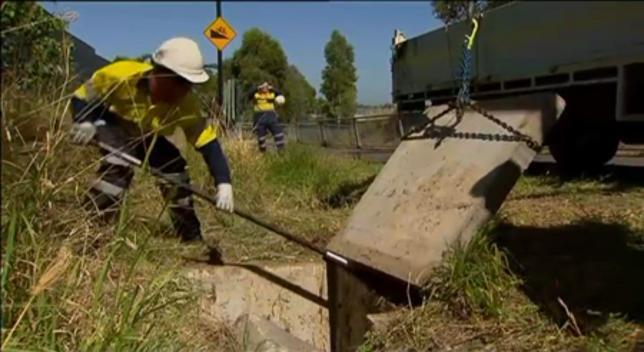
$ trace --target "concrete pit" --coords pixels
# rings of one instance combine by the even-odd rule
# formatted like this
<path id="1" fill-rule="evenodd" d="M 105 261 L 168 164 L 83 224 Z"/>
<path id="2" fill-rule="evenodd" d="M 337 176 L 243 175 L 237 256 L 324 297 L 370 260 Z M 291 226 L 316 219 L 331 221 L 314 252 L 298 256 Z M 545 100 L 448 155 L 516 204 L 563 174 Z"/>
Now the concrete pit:
<path id="1" fill-rule="evenodd" d="M 329 338 L 328 312 L 326 306 L 327 288 L 325 267 L 323 263 L 302 263 L 276 266 L 233 265 L 217 266 L 205 266 L 192 269 L 187 273 L 188 277 L 195 280 L 205 292 L 200 301 L 204 320 L 223 323 L 233 327 L 239 341 L 243 341 L 245 351 L 330 351 Z"/>
<path id="2" fill-rule="evenodd" d="M 377 284 L 365 274 L 358 279 L 350 272 L 339 266 L 317 262 L 262 266 L 228 264 L 224 266 L 203 266 L 189 269 L 186 275 L 201 287 L 203 291 L 200 301 L 203 320 L 216 324 L 224 324 L 231 327 L 245 351 L 286 351 L 290 352 L 315 351 L 355 351 L 363 341 L 365 333 L 372 328 L 381 328 L 387 321 L 379 295 L 373 288 L 377 286 L 384 286 L 391 290 L 393 284 L 378 276 Z M 409 293 L 404 288 L 395 290 Z M 332 293 L 329 301 L 329 286 Z"/>

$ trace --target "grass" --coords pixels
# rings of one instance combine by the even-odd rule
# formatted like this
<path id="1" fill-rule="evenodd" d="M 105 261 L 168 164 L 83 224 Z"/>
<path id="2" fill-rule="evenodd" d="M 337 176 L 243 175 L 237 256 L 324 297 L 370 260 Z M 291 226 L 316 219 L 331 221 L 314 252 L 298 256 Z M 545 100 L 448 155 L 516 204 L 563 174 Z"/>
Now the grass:
<path id="1" fill-rule="evenodd" d="M 325 244 L 341 227 L 351 211 L 351 204 L 335 205 L 327 201 L 331 196 L 346 188 L 371 178 L 378 171 L 379 165 L 325 154 L 314 147 L 295 144 L 289 145 L 285 154 L 281 156 L 273 152 L 263 156 L 257 152 L 255 142 L 247 140 L 227 139 L 223 144 L 230 161 L 234 182 L 236 206 L 258 217 L 321 245 Z M 211 206 L 199 202 L 199 210 L 207 234 L 212 241 L 217 241 L 223 250 L 225 261 L 246 262 L 289 262 L 301 260 L 312 260 L 316 255 L 273 234 L 247 221 L 231 216 L 215 212 Z M 205 185 L 208 190 L 215 192 L 205 167 L 194 152 L 186 150 L 187 157 L 195 167 L 191 172 L 196 184 Z"/>
<path id="2" fill-rule="evenodd" d="M 69 125 L 66 96 L 71 85 L 69 72 L 58 82 L 44 82 L 33 92 L 19 91 L 15 76 L 3 74 L 2 91 L 2 255 L 0 280 L 2 300 L 2 351 L 106 350 L 171 351 L 239 351 L 243 347 L 227 326 L 202 320 L 199 307 L 200 290 L 180 274 L 190 264 L 180 258 L 185 247 L 176 241 L 153 179 L 140 170 L 117 224 L 105 224 L 78 207 L 96 166 L 97 151 L 71 146 L 64 134 Z M 539 175 L 522 178 L 490 227 L 465 246 L 455 245 L 437 271 L 423 306 L 403 309 L 386 331 L 374 331 L 362 349 L 366 351 L 388 351 L 404 345 L 420 350 L 480 350 L 491 346 L 499 351 L 543 350 L 560 351 L 625 351 L 632 343 L 636 332 L 641 330 L 641 269 L 644 243 L 644 193 L 640 182 L 624 182 L 623 178 L 595 177 L 562 182 L 556 177 Z M 230 137 L 222 140 L 232 168 L 237 206 L 321 245 L 337 232 L 350 214 L 352 204 L 379 169 L 379 165 L 327 155 L 312 147 L 290 144 L 285 155 L 258 154 L 254 142 Z M 315 259 L 313 254 L 248 222 L 216 211 L 211 205 L 197 199 L 197 209 L 207 241 L 220 243 L 226 262 L 290 262 Z M 214 194 L 215 190 L 205 165 L 195 151 L 186 148 L 193 183 Z"/>
<path id="3" fill-rule="evenodd" d="M 15 137 L 10 145 L 15 153 L 3 158 L 2 215 L 2 325 L 4 350 L 207 350 L 238 351 L 242 346 L 228 327 L 201 320 L 198 303 L 199 291 L 180 275 L 187 264 L 179 258 L 182 248 L 174 236 L 153 179 L 139 171 L 117 226 L 106 226 L 77 207 L 95 165 L 87 161 L 97 153 L 70 146 L 64 137 L 65 123 L 55 120 L 47 127 L 48 135 L 35 141 Z M 641 325 L 622 314 L 635 312 L 637 297 L 610 293 L 611 284 L 637 277 L 638 259 L 628 247 L 642 242 L 644 206 L 641 187 L 607 178 L 580 179 L 562 183 L 555 177 L 538 175 L 522 178 L 490 227 L 465 246 L 454 245 L 428 288 L 428 297 L 421 307 L 403 308 L 388 330 L 372 332 L 362 351 L 384 351 L 407 345 L 418 350 L 456 349 L 475 350 L 492 346 L 500 351 L 542 350 L 625 351 Z M 259 154 L 253 141 L 228 138 L 223 141 L 233 172 L 237 206 L 323 245 L 340 228 L 350 213 L 352 204 L 328 201 L 341 194 L 355 195 L 378 170 L 378 165 L 323 154 L 311 146 L 289 145 L 286 155 Z M 196 201 L 207 240 L 219 242 L 226 262 L 289 262 L 314 259 L 314 255 L 246 221 L 216 211 L 211 205 Z M 200 156 L 186 148 L 193 183 L 214 193 L 214 187 Z M 63 117 L 65 109 L 55 103 L 50 114 Z M 638 293 L 636 285 L 618 291 Z M 586 310 L 600 310 L 599 318 Z M 20 130 L 9 124 L 10 133 Z M 624 303 L 615 307 L 605 302 Z"/>
<path id="4" fill-rule="evenodd" d="M 44 139 L 15 138 L 20 128 L 8 123 L 5 128 L 15 136 L 9 144 L 13 152 L 3 157 L 2 216 L 2 326 L 4 350 L 133 350 L 240 351 L 243 347 L 228 326 L 205 321 L 199 316 L 199 290 L 180 275 L 188 264 L 179 257 L 183 249 L 174 235 L 153 179 L 139 171 L 117 226 L 106 226 L 78 208 L 87 183 L 91 179 L 96 152 L 70 146 L 64 136 L 65 122 L 55 119 L 46 126 Z M 366 351 L 387 351 L 403 345 L 420 350 L 476 350 L 492 346 L 500 351 L 542 350 L 624 351 L 631 343 L 639 325 L 623 313 L 635 312 L 637 297 L 610 293 L 611 281 L 637 277 L 638 259 L 626 247 L 644 242 L 638 234 L 644 233 L 642 188 L 616 179 L 599 177 L 561 182 L 557 177 L 540 175 L 522 178 L 490 227 L 465 246 L 453 246 L 428 289 L 428 298 L 421 307 L 399 309 L 399 316 L 385 332 L 374 331 L 362 349 Z M 292 144 L 285 155 L 259 154 L 253 141 L 230 138 L 222 140 L 232 168 L 237 206 L 323 245 L 341 227 L 361 191 L 381 166 L 324 154 L 314 147 Z M 226 262 L 289 262 L 315 259 L 314 255 L 250 223 L 216 211 L 212 206 L 198 200 L 197 206 L 207 240 L 220 243 Z M 186 148 L 193 183 L 215 194 L 215 189 L 205 166 L 196 152 Z M 66 109 L 60 104 L 51 104 L 49 115 L 63 118 Z M 589 307 L 602 312 L 598 318 L 585 313 Z M 624 292 L 640 292 L 636 286 L 620 288 Z M 607 301 L 625 303 L 621 306 L 606 305 Z M 576 290 L 600 295 L 574 294 Z M 623 273 L 617 279 L 610 272 Z"/>
<path id="5" fill-rule="evenodd" d="M 181 259 L 183 248 L 175 238 L 153 179 L 140 170 L 116 226 L 105 225 L 79 208 L 88 181 L 92 178 L 97 152 L 71 146 L 65 137 L 67 110 L 60 92 L 63 88 L 57 86 L 52 97 L 38 96 L 39 114 L 20 120 L 35 107 L 24 102 L 28 96 L 3 95 L 3 111 L 9 112 L 3 123 L 2 212 L 2 350 L 135 350 L 238 351 L 243 347 L 227 326 L 202 320 L 199 309 L 199 290 L 180 275 L 188 263 Z M 641 287 L 637 278 L 642 253 L 632 249 L 644 244 L 644 193 L 637 182 L 624 182 L 623 178 L 595 177 L 561 182 L 556 176 L 523 176 L 493 223 L 466 246 L 454 245 L 428 288 L 428 297 L 421 307 L 403 308 L 386 332 L 374 331 L 363 347 L 363 351 L 385 351 L 407 345 L 419 350 L 453 349 L 476 350 L 492 346 L 500 351 L 545 350 L 623 351 L 631 344 L 638 326 Z M 352 205 L 381 166 L 320 153 L 315 147 L 292 144 L 284 155 L 257 153 L 254 142 L 230 137 L 222 140 L 233 171 L 236 204 L 243 209 L 322 245 L 347 221 Z M 288 262 L 314 260 L 316 256 L 248 222 L 216 211 L 211 205 L 197 199 L 197 208 L 207 240 L 220 243 L 226 262 Z M 193 183 L 214 194 L 214 186 L 200 155 L 188 148 L 184 152 L 189 161 Z M 44 123 L 39 116 L 53 116 Z"/>
<path id="6" fill-rule="evenodd" d="M 3 80 L 2 109 L 3 113 L 2 172 L 2 320 L 2 351 L 82 350 L 87 351 L 126 350 L 153 351 L 240 351 L 240 343 L 227 326 L 202 320 L 199 306 L 200 290 L 181 275 L 190 263 L 180 258 L 185 248 L 173 234 L 163 201 L 152 177 L 139 169 L 118 221 L 108 225 L 81 209 L 80 204 L 97 164 L 98 151 L 70 145 L 65 133 L 69 126 L 66 95 L 71 85 L 68 78 L 61 83 L 44 83 L 37 93 L 19 92 L 10 80 Z M 285 155 L 259 155 L 253 142 L 224 137 L 223 142 L 232 168 L 237 206 L 322 244 L 337 230 L 350 211 L 350 205 L 332 207 L 325 200 L 339 188 L 373 176 L 378 166 L 362 162 L 327 156 L 305 146 L 290 145 Z M 197 209 L 206 239 L 220 243 L 226 261 L 245 262 L 311 260 L 311 254 L 245 221 L 219 212 L 211 205 L 198 200 Z M 185 150 L 194 184 L 214 193 L 214 186 L 200 155 L 192 150 Z"/>
<path id="7" fill-rule="evenodd" d="M 557 177 L 540 174 L 522 177 L 491 225 L 479 234 L 466 246 L 454 245 L 427 288 L 428 295 L 420 307 L 400 309 L 393 314 L 390 324 L 384 329 L 371 332 L 362 351 L 388 351 L 403 347 L 420 351 L 443 350 L 465 351 L 476 350 L 521 351 L 631 351 L 637 333 L 644 330 L 642 300 L 644 285 L 637 278 L 644 261 L 644 247 L 639 247 L 644 237 L 644 192 L 635 177 L 602 177 L 587 177 L 563 182 Z"/>
<path id="8" fill-rule="evenodd" d="M 196 299 L 190 291 L 188 284 L 177 275 L 178 267 L 158 268 L 145 258 L 150 248 L 149 235 L 134 232 L 126 211 L 117 227 L 102 226 L 78 208 L 78 200 L 84 179 L 80 173 L 83 159 L 63 142 L 56 137 L 36 143 L 31 151 L 10 161 L 3 159 L 2 212 L 2 240 L 3 244 L 2 269 L 2 349 L 7 351 L 32 350 L 147 350 L 193 348 L 192 342 L 181 341 L 172 330 L 161 328 L 164 321 L 185 321 L 190 316 L 196 317 L 197 311 L 192 304 Z"/>

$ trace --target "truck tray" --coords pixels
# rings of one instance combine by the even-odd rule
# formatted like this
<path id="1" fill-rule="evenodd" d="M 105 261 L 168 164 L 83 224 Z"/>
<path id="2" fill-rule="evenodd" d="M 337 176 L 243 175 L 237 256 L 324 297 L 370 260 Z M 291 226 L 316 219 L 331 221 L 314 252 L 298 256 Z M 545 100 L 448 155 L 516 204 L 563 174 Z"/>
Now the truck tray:
<path id="1" fill-rule="evenodd" d="M 422 286 L 427 282 L 432 270 L 450 244 L 460 240 L 465 243 L 483 226 L 498 209 L 523 172 L 537 153 L 522 142 L 475 139 L 446 138 L 437 144 L 437 138 L 414 138 L 420 136 L 412 135 L 410 139 L 402 141 L 356 206 L 345 228 L 329 242 L 328 249 L 345 257 L 386 273 L 417 286 Z M 540 93 L 483 102 L 478 104 L 501 120 L 541 143 L 545 135 L 560 115 L 565 105 L 563 99 L 552 93 Z M 456 132 L 475 132 L 487 134 L 508 134 L 504 129 L 475 112 L 468 110 L 456 128 Z M 456 119 L 455 113 L 451 112 L 436 121 L 436 126 L 450 126 Z M 446 105 L 431 108 L 430 116 L 445 109 Z"/>

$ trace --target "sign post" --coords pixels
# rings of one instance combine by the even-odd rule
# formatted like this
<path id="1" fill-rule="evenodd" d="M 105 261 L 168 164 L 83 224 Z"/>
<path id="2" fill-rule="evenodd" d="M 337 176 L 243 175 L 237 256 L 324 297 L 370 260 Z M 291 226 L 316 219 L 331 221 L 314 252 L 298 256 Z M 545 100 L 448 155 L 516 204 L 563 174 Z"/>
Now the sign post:
<path id="1" fill-rule="evenodd" d="M 218 83 L 218 97 L 217 99 L 220 112 L 223 111 L 223 81 L 224 83 L 223 76 L 223 54 L 222 49 L 217 49 Z M 221 0 L 216 0 L 216 17 L 221 19 Z M 226 121 L 226 125 L 228 125 L 228 121 Z"/>
<path id="2" fill-rule="evenodd" d="M 221 0 L 217 0 L 216 5 L 216 19 L 209 25 L 205 28 L 204 33 L 206 37 L 217 49 L 218 82 L 218 89 L 217 102 L 219 111 L 222 111 L 223 103 L 223 49 L 236 37 L 236 33 L 232 26 L 221 16 Z"/>

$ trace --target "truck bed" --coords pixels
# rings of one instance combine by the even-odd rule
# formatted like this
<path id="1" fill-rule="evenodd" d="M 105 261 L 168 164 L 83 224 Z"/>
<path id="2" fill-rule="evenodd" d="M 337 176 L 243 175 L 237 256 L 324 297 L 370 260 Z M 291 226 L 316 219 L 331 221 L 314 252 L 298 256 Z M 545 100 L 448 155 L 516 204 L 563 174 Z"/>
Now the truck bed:
<path id="1" fill-rule="evenodd" d="M 473 52 L 472 75 L 477 85 L 519 87 L 523 84 L 547 85 L 554 82 L 558 73 L 599 68 L 612 60 L 644 60 L 644 2 L 639 1 L 597 2 L 524 2 L 511 3 L 485 13 L 481 21 Z M 394 101 L 401 101 L 429 97 L 442 94 L 453 95 L 454 80 L 458 77 L 464 34 L 470 31 L 470 22 L 462 21 L 448 27 L 438 29 L 403 42 L 397 49 L 392 68 Z M 597 77 L 617 76 L 617 72 L 600 71 L 596 71 Z M 540 76 L 545 78 L 535 83 L 533 79 Z"/>

